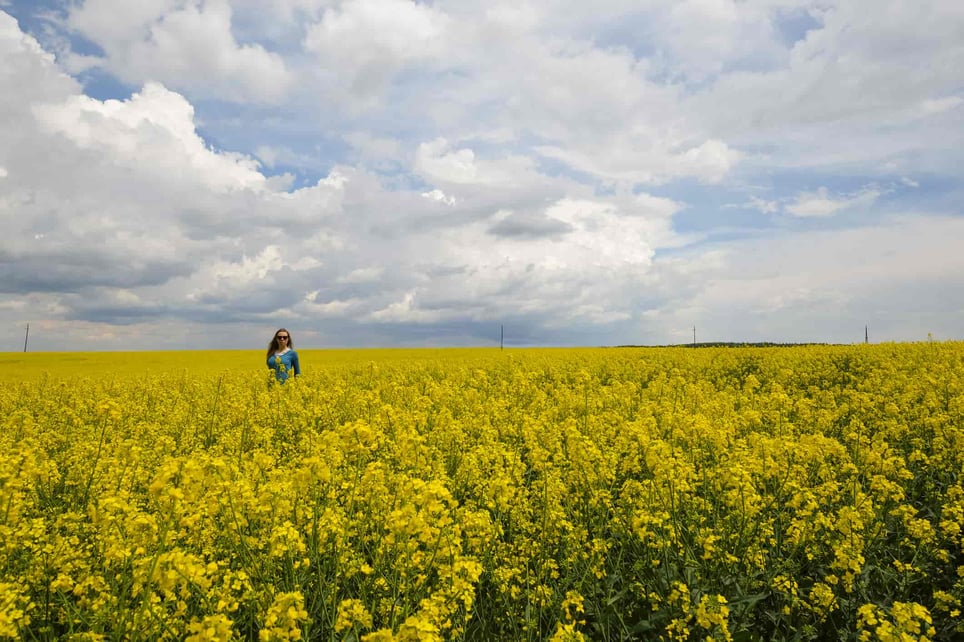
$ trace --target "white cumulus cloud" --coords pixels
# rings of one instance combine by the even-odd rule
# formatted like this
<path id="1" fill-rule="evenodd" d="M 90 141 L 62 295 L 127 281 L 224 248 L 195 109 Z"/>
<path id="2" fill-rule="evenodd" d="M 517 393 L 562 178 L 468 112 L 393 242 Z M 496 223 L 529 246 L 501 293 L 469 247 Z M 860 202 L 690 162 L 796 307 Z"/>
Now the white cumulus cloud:
<path id="1" fill-rule="evenodd" d="M 228 0 L 159 0 L 117 3 L 110 0 L 87 0 L 71 7 L 67 20 L 72 29 L 101 47 L 105 53 L 98 64 L 128 82 L 139 84 L 147 80 L 154 80 L 211 97 L 272 102 L 282 99 L 294 79 L 280 54 L 267 50 L 259 43 L 239 43 L 232 32 L 232 6 Z"/>

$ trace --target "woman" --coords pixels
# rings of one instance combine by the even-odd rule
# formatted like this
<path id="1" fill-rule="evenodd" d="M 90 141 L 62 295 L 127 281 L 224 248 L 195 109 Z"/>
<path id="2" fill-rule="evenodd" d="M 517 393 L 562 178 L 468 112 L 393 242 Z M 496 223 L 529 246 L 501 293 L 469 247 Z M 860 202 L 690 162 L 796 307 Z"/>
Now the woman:
<path id="1" fill-rule="evenodd" d="M 267 366 L 275 371 L 276 379 L 283 384 L 292 372 L 296 376 L 301 374 L 299 361 L 297 353 L 293 348 L 293 341 L 289 332 L 285 328 L 277 330 L 267 350 Z"/>

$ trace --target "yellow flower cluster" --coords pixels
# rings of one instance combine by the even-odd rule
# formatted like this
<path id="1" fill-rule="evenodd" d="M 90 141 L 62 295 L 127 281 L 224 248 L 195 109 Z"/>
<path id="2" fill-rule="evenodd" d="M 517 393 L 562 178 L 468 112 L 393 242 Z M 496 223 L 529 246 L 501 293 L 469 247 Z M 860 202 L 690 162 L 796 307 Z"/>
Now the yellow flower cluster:
<path id="1" fill-rule="evenodd" d="M 43 374 L 24 354 L 18 378 L 5 369 L 0 394 L 0 638 L 41 639 L 430 641 L 435 640 L 938 640 L 964 636 L 964 343 L 781 348 L 350 351 L 300 351 L 305 372 L 281 387 L 253 353 L 77 356 Z"/>
<path id="2" fill-rule="evenodd" d="M 861 641 L 879 640 L 881 642 L 908 642 L 915 641 L 926 642 L 933 639 L 932 619 L 927 609 L 919 604 L 911 603 L 894 602 L 889 609 L 872 604 L 861 606 L 858 612 L 858 625 Z"/>

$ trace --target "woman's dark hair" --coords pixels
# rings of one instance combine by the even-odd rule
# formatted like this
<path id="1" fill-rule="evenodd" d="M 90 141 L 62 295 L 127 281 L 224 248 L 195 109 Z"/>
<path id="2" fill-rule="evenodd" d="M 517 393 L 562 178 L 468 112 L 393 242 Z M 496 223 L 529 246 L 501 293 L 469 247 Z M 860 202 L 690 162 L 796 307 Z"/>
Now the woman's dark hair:
<path id="1" fill-rule="evenodd" d="M 287 347 L 293 349 L 293 340 L 289 331 L 284 328 L 279 328 L 275 333 L 268 347 L 267 352 L 266 359 L 268 359 L 280 348 L 277 336 L 281 332 L 285 332 L 288 336 Z"/>

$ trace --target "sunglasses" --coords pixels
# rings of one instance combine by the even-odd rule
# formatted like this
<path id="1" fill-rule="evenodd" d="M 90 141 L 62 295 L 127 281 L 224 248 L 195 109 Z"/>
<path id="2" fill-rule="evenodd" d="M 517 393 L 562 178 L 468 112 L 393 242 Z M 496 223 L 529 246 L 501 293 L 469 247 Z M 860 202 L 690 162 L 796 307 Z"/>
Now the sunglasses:
<path id="1" fill-rule="evenodd" d="M 279 340 L 288 340 L 290 336 L 286 335 L 278 335 L 276 338 Z"/>

